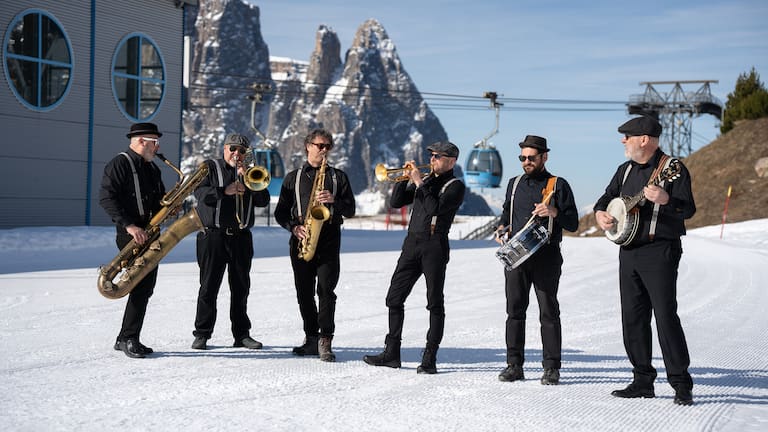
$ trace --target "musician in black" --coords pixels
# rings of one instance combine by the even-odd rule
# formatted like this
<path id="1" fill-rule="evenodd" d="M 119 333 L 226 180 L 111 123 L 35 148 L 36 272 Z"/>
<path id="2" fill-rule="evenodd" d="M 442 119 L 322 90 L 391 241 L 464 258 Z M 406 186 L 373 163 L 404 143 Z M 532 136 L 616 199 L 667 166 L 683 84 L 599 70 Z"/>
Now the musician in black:
<path id="1" fill-rule="evenodd" d="M 657 375 L 652 363 L 652 341 L 651 316 L 655 317 L 660 345 L 669 383 L 675 390 L 674 404 L 692 405 L 692 379 L 688 371 L 690 360 L 686 340 L 678 314 L 676 297 L 678 267 L 682 253 L 680 237 L 686 233 L 684 220 L 693 216 L 696 211 L 689 172 L 678 160 L 681 170 L 678 178 L 660 185 L 648 185 L 653 173 L 664 167 L 667 157 L 658 146 L 662 128 L 658 121 L 649 117 L 636 117 L 619 126 L 628 161 L 619 166 L 607 188 L 594 207 L 597 223 L 603 230 L 624 229 L 616 226 L 617 220 L 606 210 L 612 199 L 623 196 L 632 196 L 642 191 L 646 200 L 639 205 L 639 226 L 636 237 L 619 251 L 619 275 L 624 345 L 633 368 L 633 381 L 624 389 L 612 391 L 613 396 L 625 398 L 654 398 L 654 381 Z"/>
<path id="2" fill-rule="evenodd" d="M 101 183 L 100 196 L 100 204 L 116 225 L 116 244 L 120 251 L 133 239 L 138 244 L 143 244 L 149 239 L 145 229 L 154 215 L 162 208 L 160 201 L 165 193 L 160 170 L 153 160 L 159 149 L 159 139 L 162 135 L 154 123 L 138 123 L 132 125 L 127 136 L 130 140 L 129 148 L 112 159 L 105 167 Z M 122 350 L 129 358 L 143 358 L 154 351 L 143 344 L 139 340 L 149 299 L 152 295 L 157 277 L 157 267 L 136 285 L 129 295 L 124 312 L 121 329 L 114 346 L 114 350 Z"/>
<path id="3" fill-rule="evenodd" d="M 245 159 L 250 142 L 247 137 L 234 133 L 225 137 L 223 158 L 205 161 L 209 169 L 208 175 L 195 190 L 194 195 L 197 200 L 197 211 L 206 230 L 197 234 L 197 259 L 200 271 L 200 284 L 195 322 L 194 339 L 191 348 L 203 350 L 207 349 L 207 342 L 214 330 L 217 314 L 217 297 L 226 270 L 231 294 L 229 315 L 231 322 L 231 330 L 234 340 L 233 346 L 254 349 L 262 349 L 262 343 L 250 337 L 251 322 L 247 313 L 247 302 L 250 290 L 250 272 L 253 255 L 253 245 L 251 229 L 254 223 L 254 207 L 267 207 L 270 199 L 268 190 L 253 191 L 245 186 L 243 177 L 246 173 Z"/>
<path id="4" fill-rule="evenodd" d="M 514 268 L 505 268 L 506 310 L 507 314 L 505 335 L 507 351 L 506 359 L 508 365 L 498 376 L 499 380 L 511 382 L 524 379 L 526 310 L 529 304 L 530 289 L 533 284 L 539 307 L 542 345 L 542 364 L 544 371 L 540 381 L 544 385 L 558 385 L 560 377 L 562 336 L 561 332 L 560 309 L 557 295 L 563 260 L 560 248 L 563 229 L 573 232 L 578 229 L 578 214 L 572 190 L 565 178 L 552 176 L 545 167 L 550 149 L 545 138 L 529 134 L 519 145 L 521 149 L 520 159 L 524 173 L 509 180 L 497 233 L 497 242 L 504 243 L 505 231 L 511 238 L 505 241 L 516 241 L 515 236 L 523 230 L 533 229 L 537 223 L 546 228 L 549 234 L 549 241 L 543 241 L 536 252 L 522 254 L 523 261 Z"/>
<path id="5" fill-rule="evenodd" d="M 327 158 L 334 145 L 332 134 L 323 129 L 314 129 L 305 138 L 304 143 L 307 160 L 299 169 L 291 171 L 285 176 L 274 215 L 278 224 L 292 233 L 289 242 L 289 254 L 293 270 L 296 293 L 305 336 L 303 344 L 293 348 L 293 354 L 299 356 L 319 356 L 322 361 L 334 362 L 336 358 L 332 350 L 332 341 L 335 330 L 336 286 L 339 280 L 340 266 L 341 226 L 344 217 L 349 218 L 355 215 L 356 203 L 347 175 L 341 170 L 328 165 Z M 315 218 L 309 234 L 306 229 L 305 223 L 311 205 L 325 206 L 330 213 L 327 221 Z M 316 235 L 319 229 L 315 254 L 307 261 L 308 256 L 300 253 L 302 241 L 308 244 L 310 235 Z M 323 183 L 316 182 L 324 160 L 327 160 Z M 314 203 L 309 202 L 314 194 Z M 314 300 L 317 293 L 317 304 Z"/>
<path id="6" fill-rule="evenodd" d="M 411 180 L 396 183 L 389 203 L 396 209 L 412 203 L 412 211 L 407 235 L 403 243 L 401 254 L 394 271 L 386 298 L 386 305 L 389 310 L 389 331 L 385 338 L 385 348 L 379 355 L 364 355 L 364 361 L 370 365 L 397 368 L 401 366 L 400 351 L 404 318 L 404 304 L 419 277 L 423 274 L 426 282 L 427 309 L 430 316 L 425 348 L 417 373 L 436 374 L 436 355 L 443 336 L 445 320 L 444 289 L 446 270 L 450 252 L 448 234 L 456 213 L 463 202 L 466 185 L 455 177 L 453 169 L 459 155 L 459 148 L 447 141 L 432 144 L 426 148 L 431 152 L 431 173 L 425 178 L 414 161 L 410 161 L 405 172 Z"/>

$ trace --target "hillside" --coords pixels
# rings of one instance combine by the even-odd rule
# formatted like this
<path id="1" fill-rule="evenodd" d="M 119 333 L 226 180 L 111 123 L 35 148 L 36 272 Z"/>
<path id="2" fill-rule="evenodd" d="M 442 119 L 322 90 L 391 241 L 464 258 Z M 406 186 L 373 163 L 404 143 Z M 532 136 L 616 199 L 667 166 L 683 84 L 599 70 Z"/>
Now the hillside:
<path id="1" fill-rule="evenodd" d="M 697 207 L 697 211 L 694 217 L 686 222 L 686 227 L 690 229 L 705 226 L 721 224 L 728 186 L 733 187 L 728 209 L 727 222 L 737 222 L 756 219 L 768 218 L 768 172 L 763 168 L 763 177 L 759 176 L 756 167 L 759 160 L 764 159 L 761 163 L 766 167 L 768 156 L 768 118 L 740 121 L 735 128 L 689 156 L 684 161 L 692 175 L 692 185 Z M 581 218 L 577 235 L 601 236 L 603 232 L 596 228 L 594 215 L 591 213 Z"/>

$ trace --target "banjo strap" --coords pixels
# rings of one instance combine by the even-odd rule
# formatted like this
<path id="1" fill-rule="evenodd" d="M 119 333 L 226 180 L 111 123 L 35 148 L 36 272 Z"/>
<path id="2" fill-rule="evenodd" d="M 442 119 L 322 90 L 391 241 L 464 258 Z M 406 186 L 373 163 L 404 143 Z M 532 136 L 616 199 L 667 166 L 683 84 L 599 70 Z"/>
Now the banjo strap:
<path id="1" fill-rule="evenodd" d="M 658 203 L 654 203 L 653 212 L 649 232 L 649 236 L 650 242 L 654 240 L 660 206 Z M 665 154 L 661 158 L 659 165 L 650 180 L 657 178 L 658 174 L 664 169 L 668 168 L 672 160 L 673 159 Z M 659 184 L 660 187 L 663 187 L 666 181 L 662 180 Z"/>
<path id="2" fill-rule="evenodd" d="M 668 168 L 672 160 L 667 154 L 663 154 L 656 169 L 655 169 L 648 182 L 648 186 L 652 184 L 654 180 L 658 176 L 661 171 Z M 654 241 L 660 206 L 658 203 L 654 203 L 652 215 L 649 231 L 649 237 L 650 241 Z M 628 164 L 623 178 L 622 185 L 625 183 L 632 166 L 632 164 Z M 663 187 L 666 181 L 660 181 L 659 186 Z"/>

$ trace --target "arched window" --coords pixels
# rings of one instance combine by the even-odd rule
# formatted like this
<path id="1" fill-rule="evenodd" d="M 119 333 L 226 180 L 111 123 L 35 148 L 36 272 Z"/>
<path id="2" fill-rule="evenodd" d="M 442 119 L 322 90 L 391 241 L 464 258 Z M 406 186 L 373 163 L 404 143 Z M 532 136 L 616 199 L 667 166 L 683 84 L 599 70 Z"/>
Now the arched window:
<path id="1" fill-rule="evenodd" d="M 164 66 L 161 53 L 153 41 L 143 34 L 132 34 L 125 37 L 119 44 L 113 60 L 112 72 L 113 92 L 120 108 L 127 117 L 134 121 L 143 121 L 151 119 L 157 112 L 164 96 L 165 84 Z"/>
<path id="2" fill-rule="evenodd" d="M 18 15 L 11 23 L 6 32 L 3 45 L 3 53 L 6 77 L 15 95 L 25 106 L 37 111 L 46 111 L 54 108 L 65 95 L 71 86 L 73 66 L 71 45 L 60 24 L 51 16 L 42 10 L 29 9 Z"/>

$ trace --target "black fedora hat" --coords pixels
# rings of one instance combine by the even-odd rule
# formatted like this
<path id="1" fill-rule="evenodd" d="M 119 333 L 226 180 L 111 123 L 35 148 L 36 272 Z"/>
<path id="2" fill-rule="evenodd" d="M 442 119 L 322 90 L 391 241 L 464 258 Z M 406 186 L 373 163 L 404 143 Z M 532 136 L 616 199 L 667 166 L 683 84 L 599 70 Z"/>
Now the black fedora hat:
<path id="1" fill-rule="evenodd" d="M 140 135 L 156 135 L 160 138 L 163 134 L 159 132 L 156 124 L 152 123 L 136 123 L 130 126 L 130 132 L 125 135 L 129 138 Z"/>
<path id="2" fill-rule="evenodd" d="M 522 148 L 528 147 L 536 149 L 541 153 L 545 153 L 550 150 L 547 146 L 547 141 L 545 138 L 533 135 L 527 135 L 523 141 L 518 144 Z"/>

